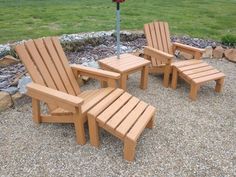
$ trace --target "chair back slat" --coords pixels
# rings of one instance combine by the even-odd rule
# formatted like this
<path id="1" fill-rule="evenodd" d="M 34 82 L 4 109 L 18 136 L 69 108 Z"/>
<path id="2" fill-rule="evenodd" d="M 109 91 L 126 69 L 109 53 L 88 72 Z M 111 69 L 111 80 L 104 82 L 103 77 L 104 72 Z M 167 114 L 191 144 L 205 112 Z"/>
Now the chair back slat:
<path id="1" fill-rule="evenodd" d="M 63 64 L 60 59 L 54 46 L 52 41 L 50 37 L 46 38 L 43 39 L 43 40 L 49 54 L 53 61 L 55 65 L 55 66 L 60 74 L 60 76 L 67 91 L 67 93 L 71 94 L 72 95 L 76 95 L 76 93 L 73 88 L 71 84 L 70 80 L 65 69 L 65 65 L 64 67 Z"/>
<path id="2" fill-rule="evenodd" d="M 162 36 L 160 28 L 160 24 L 157 22 L 152 23 L 154 24 L 155 28 L 156 35 L 157 39 L 158 47 L 156 49 L 163 51 L 164 51 L 164 48 L 162 40 Z"/>
<path id="3" fill-rule="evenodd" d="M 49 71 L 52 78 L 57 88 L 57 90 L 60 90 L 64 92 L 67 92 L 62 80 L 60 77 L 60 75 L 55 66 L 54 62 L 53 62 L 51 57 L 50 57 L 44 44 L 43 39 L 37 39 L 35 40 L 34 41 L 34 42 L 40 54 L 41 55 L 44 62 L 48 69 L 48 71 Z"/>
<path id="4" fill-rule="evenodd" d="M 48 37 L 40 39 L 31 40 L 24 43 L 16 46 L 16 51 L 29 73 L 33 81 L 33 82 L 67 93 L 73 95 L 79 95 L 80 89 L 72 70 L 70 67 L 61 45 L 59 39 L 55 37 Z"/>
<path id="5" fill-rule="evenodd" d="M 166 22 L 154 21 L 156 22 L 149 23 L 144 25 L 144 31 L 147 41 L 148 46 L 149 46 L 167 53 L 172 54 L 173 54 L 172 50 L 172 46 L 170 40 L 170 36 L 168 23 Z"/>
<path id="6" fill-rule="evenodd" d="M 149 24 L 145 24 L 144 27 L 144 32 L 146 37 L 147 43 L 148 46 L 153 47 L 152 39 L 151 34 L 150 27 L 149 29 Z"/>
<path id="7" fill-rule="evenodd" d="M 26 48 L 30 55 L 32 60 L 38 68 L 38 69 L 41 74 L 41 75 L 45 82 L 47 87 L 54 88 L 52 89 L 57 89 L 55 84 L 50 74 L 48 69 L 49 69 L 45 64 L 36 47 L 33 41 L 34 40 L 31 40 L 25 43 Z"/>
<path id="8" fill-rule="evenodd" d="M 58 38 L 56 37 L 52 37 L 52 40 L 55 48 L 62 63 L 68 76 L 68 77 L 76 95 L 78 95 L 80 93 L 80 89 L 78 85 L 74 75 L 71 68 L 70 68 L 67 58 L 65 54 Z"/>
<path id="9" fill-rule="evenodd" d="M 25 45 L 17 45 L 15 49 L 18 55 L 22 61 L 29 73 L 33 82 L 38 83 L 38 84 L 46 86 L 46 85 L 43 78 L 42 78 L 41 74 L 38 70 L 36 65 L 35 64 L 32 60 L 31 57 L 26 49 Z"/>

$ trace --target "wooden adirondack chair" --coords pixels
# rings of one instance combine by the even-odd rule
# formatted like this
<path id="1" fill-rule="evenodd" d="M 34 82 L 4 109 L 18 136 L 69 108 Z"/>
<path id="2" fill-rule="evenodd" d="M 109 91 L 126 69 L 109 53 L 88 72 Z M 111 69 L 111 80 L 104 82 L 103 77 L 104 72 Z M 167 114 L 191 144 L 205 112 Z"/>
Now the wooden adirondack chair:
<path id="1" fill-rule="evenodd" d="M 204 50 L 205 49 L 201 49 L 194 47 L 175 42 L 171 43 L 168 23 L 166 22 L 154 21 L 156 22 L 149 23 L 144 25 L 144 31 L 147 41 L 147 45 L 149 45 L 144 48 L 144 57 L 147 59 L 151 60 L 151 65 L 149 69 L 150 74 L 151 73 L 164 73 L 164 77 L 163 84 L 167 88 L 169 84 L 169 79 L 171 72 L 171 65 L 173 61 L 174 57 L 174 54 L 175 50 L 179 50 L 193 55 L 195 59 L 200 59 Z"/>
<path id="2" fill-rule="evenodd" d="M 33 83 L 28 84 L 27 89 L 28 89 L 27 93 L 32 99 L 32 105 L 33 119 L 36 123 L 45 122 L 70 123 L 74 123 L 76 132 L 77 140 L 78 144 L 85 144 L 86 142 L 84 130 L 84 124 L 87 120 L 86 112 L 113 91 L 115 90 L 116 81 L 121 76 L 117 73 L 111 72 L 98 69 L 90 68 L 79 65 L 69 65 L 68 61 L 57 37 L 47 37 L 47 38 L 32 40 L 16 46 L 15 50 L 24 64 L 30 75 L 33 81 Z M 76 78 L 79 75 L 83 75 L 100 80 L 100 81 L 107 82 L 110 87 L 87 91 L 81 93 Z M 49 110 L 49 115 L 41 115 L 40 108 L 40 101 L 47 103 Z"/>

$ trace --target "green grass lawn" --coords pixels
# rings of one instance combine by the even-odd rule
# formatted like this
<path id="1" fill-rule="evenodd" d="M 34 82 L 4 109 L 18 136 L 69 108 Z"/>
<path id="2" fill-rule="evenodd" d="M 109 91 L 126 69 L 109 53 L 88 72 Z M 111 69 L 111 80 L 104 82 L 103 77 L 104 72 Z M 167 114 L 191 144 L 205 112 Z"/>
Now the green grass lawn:
<path id="1" fill-rule="evenodd" d="M 111 30 L 115 28 L 115 4 L 111 2 L 113 0 L 0 0 L 0 43 L 4 43 L 10 41 L 53 35 L 58 35 L 66 33 L 74 33 L 107 30 Z M 172 34 L 183 35 L 183 34 L 195 37 L 208 38 L 220 40 L 223 35 L 230 34 L 236 35 L 236 0 L 151 0 L 128 0 L 121 5 L 121 17 L 122 21 L 121 28 L 129 30 L 142 30 L 143 24 L 158 19 L 168 21 L 170 25 Z"/>

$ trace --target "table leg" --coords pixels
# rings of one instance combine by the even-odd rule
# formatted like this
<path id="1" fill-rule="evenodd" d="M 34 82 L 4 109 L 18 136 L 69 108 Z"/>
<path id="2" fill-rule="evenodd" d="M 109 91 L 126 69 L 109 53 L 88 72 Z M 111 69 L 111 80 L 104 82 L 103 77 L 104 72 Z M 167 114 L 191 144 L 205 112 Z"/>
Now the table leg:
<path id="1" fill-rule="evenodd" d="M 196 100 L 198 88 L 199 88 L 199 85 L 191 83 L 190 93 L 189 97 L 194 101 Z"/>
<path id="2" fill-rule="evenodd" d="M 172 80 L 172 81 L 171 85 L 172 89 L 176 89 L 177 85 L 178 76 L 178 72 L 176 68 L 174 67 L 173 66 Z"/>
<path id="3" fill-rule="evenodd" d="M 126 73 L 122 73 L 121 75 L 120 82 L 120 88 L 123 88 L 121 89 L 126 90 L 127 89 L 126 82 L 127 78 L 127 74 Z"/>
<path id="4" fill-rule="evenodd" d="M 148 78 L 148 66 L 144 66 L 142 69 L 141 76 L 141 81 L 140 88 L 145 90 L 146 88 L 147 90 Z"/>

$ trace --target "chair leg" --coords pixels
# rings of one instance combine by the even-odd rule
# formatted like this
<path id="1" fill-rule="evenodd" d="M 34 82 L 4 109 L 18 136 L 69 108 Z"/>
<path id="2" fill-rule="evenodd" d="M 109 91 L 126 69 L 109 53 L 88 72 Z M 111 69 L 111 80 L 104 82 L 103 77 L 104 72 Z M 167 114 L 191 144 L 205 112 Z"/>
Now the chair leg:
<path id="1" fill-rule="evenodd" d="M 155 115 L 153 115 L 153 116 L 150 120 L 146 126 L 146 128 L 148 128 L 152 129 L 154 126 Z"/>
<path id="2" fill-rule="evenodd" d="M 222 90 L 224 82 L 224 78 L 223 78 L 216 80 L 215 92 L 219 92 L 219 94 Z"/>
<path id="3" fill-rule="evenodd" d="M 168 65 L 166 65 L 164 71 L 164 75 L 163 86 L 167 88 L 169 85 L 169 80 L 171 71 L 171 67 Z"/>
<path id="4" fill-rule="evenodd" d="M 32 112 L 33 116 L 32 114 L 33 118 L 33 121 L 36 123 L 41 123 L 41 119 L 40 108 L 40 101 L 36 99 L 32 98 Z"/>
<path id="5" fill-rule="evenodd" d="M 194 102 L 196 100 L 197 94 L 197 93 L 199 86 L 195 84 L 191 84 L 190 95 L 189 96 Z"/>
<path id="6" fill-rule="evenodd" d="M 200 58 L 202 54 L 199 52 L 195 52 L 194 55 L 194 59 L 200 59 Z"/>
<path id="7" fill-rule="evenodd" d="M 88 122 L 89 130 L 90 142 L 92 146 L 98 147 L 100 145 L 99 136 L 99 128 L 97 123 L 95 117 L 94 117 L 90 115 L 88 115 Z"/>
<path id="8" fill-rule="evenodd" d="M 172 78 L 172 82 L 171 85 L 172 89 L 176 89 L 178 80 L 178 73 L 176 68 L 173 68 Z"/>
<path id="9" fill-rule="evenodd" d="M 83 145 L 86 143 L 85 132 L 84 127 L 84 123 L 82 118 L 79 112 L 80 111 L 76 111 L 76 112 L 73 116 L 74 123 L 75 127 L 76 135 L 76 139 L 78 144 Z"/>
<path id="10" fill-rule="evenodd" d="M 135 156 L 135 154 L 136 142 L 133 141 L 128 138 L 125 138 L 124 143 L 124 159 L 128 160 L 129 161 L 133 161 Z"/>

